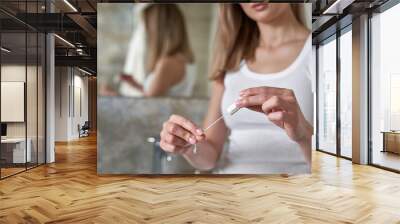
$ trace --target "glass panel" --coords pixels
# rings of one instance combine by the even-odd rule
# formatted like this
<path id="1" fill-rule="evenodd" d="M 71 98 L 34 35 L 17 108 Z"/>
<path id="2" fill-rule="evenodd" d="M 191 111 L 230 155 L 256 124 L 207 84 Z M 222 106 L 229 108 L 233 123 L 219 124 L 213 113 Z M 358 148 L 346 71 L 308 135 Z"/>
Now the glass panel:
<path id="1" fill-rule="evenodd" d="M 341 131 L 341 144 L 340 149 L 343 156 L 351 158 L 352 156 L 352 32 L 350 31 L 340 36 L 340 67 L 341 71 L 340 84 L 340 109 Z"/>
<path id="2" fill-rule="evenodd" d="M 314 116 L 313 117 L 313 125 L 314 129 L 313 130 L 312 145 L 312 149 L 314 150 L 316 149 L 316 145 L 317 139 L 316 140 L 317 132 L 317 118 L 316 114 L 318 110 L 317 109 L 317 95 L 314 91 L 313 98 L 313 112 Z M 313 76 L 313 80 L 317 80 L 316 77 L 316 66 L 315 68 L 317 61 L 317 50 L 316 45 L 312 45 L 312 67 L 314 70 L 312 73 L 314 77 Z M 315 86 L 315 83 L 314 84 Z"/>
<path id="3" fill-rule="evenodd" d="M 319 92 L 318 101 L 319 101 L 318 108 L 319 118 L 318 122 L 319 126 L 318 141 L 318 146 L 320 150 L 326 151 L 332 153 L 336 153 L 336 37 L 334 40 L 322 45 L 318 49 L 318 63 L 319 67 L 318 76 Z"/>
<path id="4" fill-rule="evenodd" d="M 397 5 L 392 8 L 380 14 L 374 15 L 371 21 L 373 30 L 372 35 L 372 78 L 371 82 L 372 94 L 371 104 L 372 138 L 372 163 L 393 169 L 400 170 L 400 112 L 399 107 L 400 85 L 400 65 L 399 60 L 400 44 L 398 40 L 400 39 L 400 34 L 395 27 L 398 27 L 398 21 L 400 21 L 400 5 Z"/>
<path id="5" fill-rule="evenodd" d="M 37 152 L 38 148 L 37 138 L 38 126 L 37 122 L 38 110 L 37 106 L 38 102 L 38 90 L 37 86 L 38 74 L 38 69 L 37 65 L 38 61 L 38 51 L 37 47 L 38 43 L 38 37 L 36 32 L 28 32 L 27 35 L 28 41 L 27 70 L 27 93 L 26 97 L 27 105 L 26 109 L 27 111 L 27 133 L 28 151 L 30 147 L 30 157 L 31 157 L 28 161 L 28 168 L 32 167 L 37 165 L 37 160 L 38 156 Z"/>
<path id="6" fill-rule="evenodd" d="M 27 149 L 31 151 L 30 156 L 31 157 L 27 165 L 28 169 L 32 167 L 37 166 L 38 161 L 38 137 L 37 139 L 38 131 L 38 33 L 34 30 L 27 30 L 27 91 L 26 98 L 27 108 L 26 106 L 27 114 L 27 141 L 28 145 Z M 33 1 L 31 2 L 27 2 L 27 6 L 26 13 L 37 13 L 39 10 L 37 1 Z M 31 20 L 37 19 L 39 17 L 35 17 Z M 33 21 L 31 22 L 35 23 L 38 21 Z"/>
<path id="7" fill-rule="evenodd" d="M 26 32 L 21 32 L 19 33 L 2 33 L 1 38 L 2 47 L 8 50 L 1 50 L 2 58 L 1 65 L 1 118 L 3 129 L 1 144 L 2 178 L 25 170 L 26 162 L 30 160 L 30 150 L 26 151 L 26 135 L 25 104 L 26 80 Z"/>
<path id="8" fill-rule="evenodd" d="M 0 147 L 0 177 L 2 178 L 23 171 L 27 168 L 35 166 L 39 163 L 44 163 L 45 159 L 45 80 L 44 70 L 45 60 L 45 35 L 33 30 L 16 20 L 9 18 L 6 23 L 0 23 L 1 39 L 1 71 L 2 103 L 0 108 L 2 116 L 2 139 Z M 43 13 L 45 9 L 45 0 L 39 1 L 11 1 L 5 2 L 1 1 L 0 6 L 16 13 Z M 0 12 L 0 17 L 7 18 L 8 16 Z"/>
<path id="9" fill-rule="evenodd" d="M 38 56 L 39 60 L 38 67 L 38 119 L 38 163 L 41 164 L 45 163 L 45 61 L 46 57 L 45 50 L 45 34 L 39 34 Z"/>

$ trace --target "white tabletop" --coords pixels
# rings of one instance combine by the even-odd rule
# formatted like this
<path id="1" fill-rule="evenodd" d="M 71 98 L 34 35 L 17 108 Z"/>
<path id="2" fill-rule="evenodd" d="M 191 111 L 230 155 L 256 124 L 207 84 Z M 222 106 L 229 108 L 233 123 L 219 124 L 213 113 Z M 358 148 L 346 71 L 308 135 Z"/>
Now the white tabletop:
<path id="1" fill-rule="evenodd" d="M 1 139 L 1 143 L 15 143 L 13 144 L 17 143 L 20 143 L 25 141 L 25 138 L 4 138 L 6 139 Z M 28 140 L 29 142 L 29 139 Z"/>

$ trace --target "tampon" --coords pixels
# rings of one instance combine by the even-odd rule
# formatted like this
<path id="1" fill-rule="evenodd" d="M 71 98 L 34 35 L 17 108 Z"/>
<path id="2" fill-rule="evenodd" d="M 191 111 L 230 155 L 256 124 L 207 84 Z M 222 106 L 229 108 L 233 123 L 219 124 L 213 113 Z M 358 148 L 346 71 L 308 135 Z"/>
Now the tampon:
<path id="1" fill-rule="evenodd" d="M 237 107 L 235 103 L 233 104 L 231 104 L 227 109 L 228 114 L 232 116 L 233 115 L 238 111 L 240 110 L 240 107 Z M 217 123 L 225 116 L 224 114 L 222 115 L 208 126 L 209 127 L 207 127 L 203 130 L 206 131 Z M 193 153 L 196 154 L 197 152 L 197 148 L 196 144 L 194 144 Z"/>

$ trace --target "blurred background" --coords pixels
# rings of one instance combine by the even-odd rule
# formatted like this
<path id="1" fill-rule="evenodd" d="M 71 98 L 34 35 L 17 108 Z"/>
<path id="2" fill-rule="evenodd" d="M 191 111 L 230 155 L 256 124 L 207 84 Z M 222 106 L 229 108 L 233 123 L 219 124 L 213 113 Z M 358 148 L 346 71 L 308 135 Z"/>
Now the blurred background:
<path id="1" fill-rule="evenodd" d="M 131 89 L 119 77 L 122 73 L 134 76 L 141 85 L 148 74 L 142 74 L 137 64 L 144 63 L 143 59 L 147 49 L 145 36 L 146 30 L 142 28 L 144 22 L 140 21 L 143 17 L 143 11 L 153 5 L 145 3 L 135 4 L 117 3 L 109 4 L 98 4 L 98 70 L 101 75 L 98 77 L 99 89 L 99 95 L 110 95 L 133 96 L 139 97 L 144 95 Z M 217 4 L 204 4 L 200 3 L 192 4 L 178 4 L 176 5 L 182 14 L 185 25 L 188 38 L 188 43 L 193 53 L 194 59 L 193 65 L 194 71 L 188 74 L 190 81 L 186 82 L 190 87 L 187 93 L 179 96 L 190 97 L 204 97 L 208 96 L 208 65 L 210 58 L 210 51 L 216 26 L 216 12 Z M 160 96 L 168 96 L 168 94 L 163 94 Z"/>

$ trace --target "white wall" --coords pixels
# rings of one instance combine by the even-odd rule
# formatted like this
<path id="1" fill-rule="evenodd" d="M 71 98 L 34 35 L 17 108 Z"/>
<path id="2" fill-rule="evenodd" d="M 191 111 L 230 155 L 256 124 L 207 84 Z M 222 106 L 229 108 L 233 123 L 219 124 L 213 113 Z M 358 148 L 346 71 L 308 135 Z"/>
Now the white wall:
<path id="1" fill-rule="evenodd" d="M 68 102 L 69 98 L 68 94 L 69 90 L 68 91 L 70 81 L 69 72 L 69 68 L 65 67 L 56 67 L 55 70 L 55 141 L 68 141 L 68 128 L 69 106 Z"/>
<path id="2" fill-rule="evenodd" d="M 79 70 L 69 67 L 56 67 L 56 76 L 55 107 L 55 121 L 56 125 L 55 136 L 55 141 L 67 141 L 79 138 L 78 128 L 78 124 L 83 125 L 88 119 L 88 78 L 84 76 Z M 79 105 L 81 105 L 82 112 L 80 114 Z"/>
<path id="3" fill-rule="evenodd" d="M 25 78 L 26 74 L 26 70 L 28 76 L 29 86 L 36 86 L 36 81 L 31 76 L 36 76 L 36 66 L 29 66 L 25 67 L 25 65 L 14 65 L 8 64 L 10 65 L 1 65 L 1 81 L 5 82 L 10 81 L 26 82 Z M 29 123 L 28 126 L 28 135 L 34 131 L 32 130 L 36 130 L 36 120 L 37 118 L 36 113 L 31 112 L 36 110 L 36 88 L 27 88 L 27 108 L 27 115 L 27 119 Z M 7 137 L 25 137 L 25 130 L 26 122 L 8 122 L 7 129 Z M 7 110 L 7 108 L 1 108 L 1 110 Z"/>
<path id="4" fill-rule="evenodd" d="M 25 113 L 26 111 L 26 120 L 22 122 L 7 122 L 7 137 L 12 138 L 24 138 L 25 134 L 29 140 L 32 153 L 32 161 L 35 162 L 37 157 L 40 163 L 44 163 L 44 159 L 45 141 L 44 137 L 45 133 L 45 127 L 44 102 L 45 98 L 44 81 L 44 75 L 42 67 L 29 65 L 27 66 L 19 64 L 5 64 L 1 66 L 1 82 L 24 82 L 26 86 L 26 105 L 22 107 L 20 112 Z M 2 111 L 12 110 L 12 108 L 6 107 L 1 107 Z M 2 98 L 7 96 L 2 95 Z M 7 111 L 12 113 L 14 111 Z"/>
<path id="5" fill-rule="evenodd" d="M 75 105 L 73 109 L 72 107 L 71 131 L 70 135 L 71 133 L 72 138 L 77 138 L 79 137 L 78 128 L 78 124 L 83 125 L 85 121 L 88 121 L 88 79 L 87 77 L 83 77 L 75 73 L 74 78 L 74 96 L 71 96 L 76 100 L 74 101 Z M 80 94 L 80 98 L 78 97 L 79 95 Z M 81 109 L 81 112 L 78 110 Z M 79 94 L 78 92 L 79 90 L 80 92 Z M 75 110 L 75 114 L 74 112 L 73 110 Z M 78 107 L 81 106 L 81 108 Z M 81 102 L 78 101 L 80 100 Z"/>
<path id="6" fill-rule="evenodd" d="M 2 65 L 1 68 L 1 81 L 18 81 L 23 82 L 27 81 L 25 79 L 26 69 L 25 65 Z M 7 123 L 7 136 L 10 137 L 25 137 L 25 122 L 14 122 L 10 123 Z M 28 71 L 32 69 L 32 67 L 27 67 Z M 8 108 L 1 108 L 1 110 L 5 110 Z"/>

